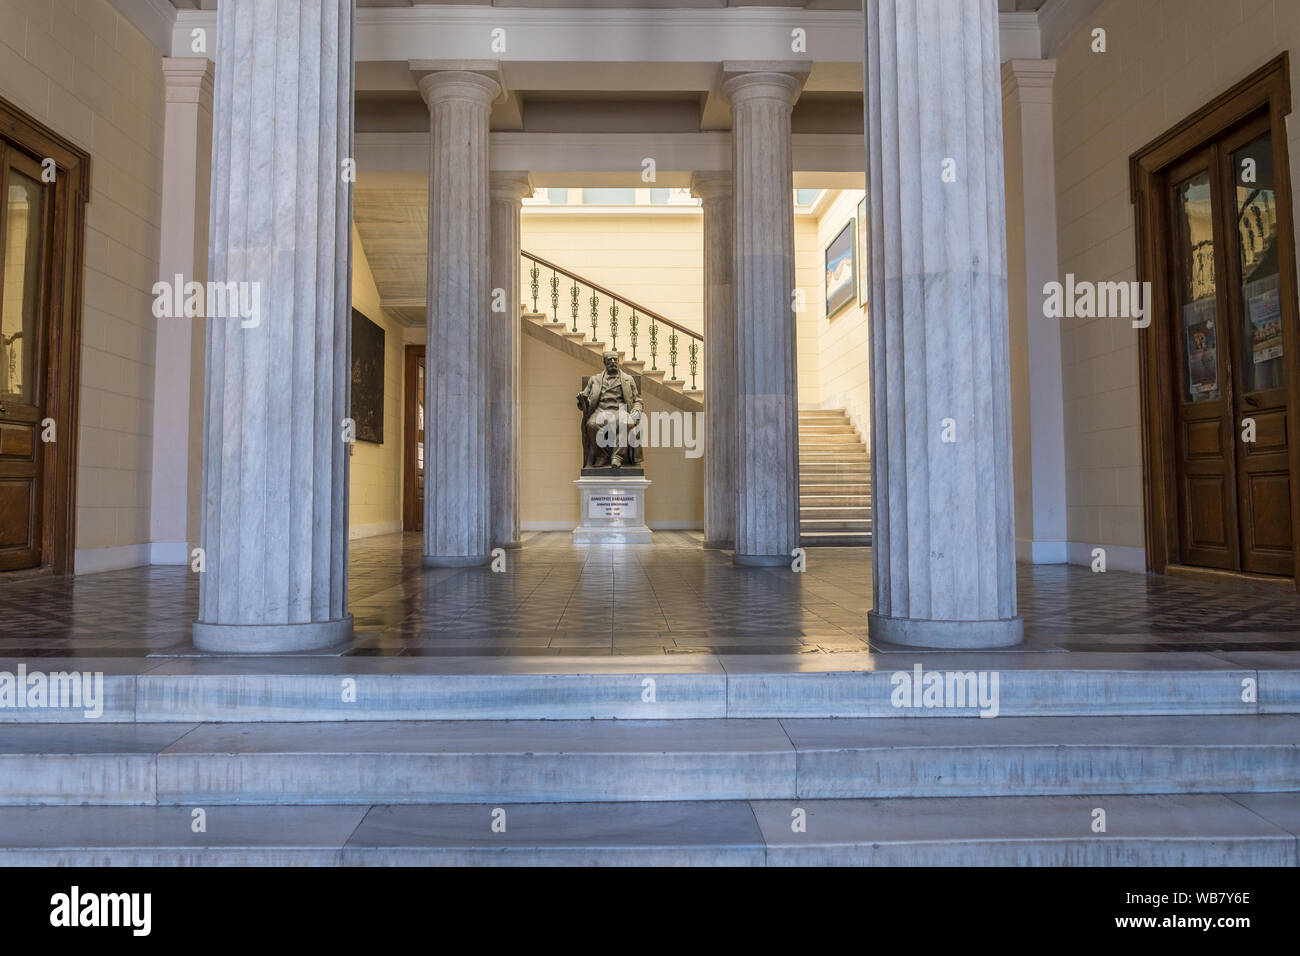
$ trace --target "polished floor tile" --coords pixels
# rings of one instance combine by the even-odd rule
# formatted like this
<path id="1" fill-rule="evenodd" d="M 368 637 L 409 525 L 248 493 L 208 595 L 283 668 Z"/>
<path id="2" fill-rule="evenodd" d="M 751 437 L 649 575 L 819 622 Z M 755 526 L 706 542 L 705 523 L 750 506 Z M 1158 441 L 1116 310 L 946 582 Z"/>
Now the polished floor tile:
<path id="1" fill-rule="evenodd" d="M 569 534 L 531 532 L 507 558 L 507 570 L 421 568 L 421 536 L 413 534 L 360 539 L 350 543 L 349 603 L 356 622 L 356 640 L 343 654 L 360 657 L 685 655 L 689 654 L 836 655 L 889 648 L 871 643 L 866 617 L 872 605 L 870 548 L 809 549 L 806 573 L 795 574 L 784 568 L 738 568 L 726 552 L 703 550 L 698 532 L 658 532 L 654 545 L 574 547 Z M 1083 566 L 1019 565 L 1018 596 L 1027 642 L 1020 652 L 1280 652 L 1300 650 L 1300 596 L 1250 581 L 1225 583 L 1113 571 L 1096 575 Z M 62 579 L 50 577 L 0 583 L 0 656 L 128 658 L 194 656 L 190 633 L 198 602 L 198 577 L 182 567 L 150 567 Z"/>

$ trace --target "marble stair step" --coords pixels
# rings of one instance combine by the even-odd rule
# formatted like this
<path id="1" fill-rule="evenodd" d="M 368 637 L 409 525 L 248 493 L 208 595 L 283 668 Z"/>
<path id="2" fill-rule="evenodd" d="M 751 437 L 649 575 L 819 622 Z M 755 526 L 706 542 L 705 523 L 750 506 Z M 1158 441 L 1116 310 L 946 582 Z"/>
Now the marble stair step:
<path id="1" fill-rule="evenodd" d="M 811 508 L 857 508 L 866 509 L 869 514 L 871 504 L 871 495 L 858 493 L 848 494 L 809 494 L 801 485 L 800 494 L 800 503 L 801 513 L 805 510 Z"/>
<path id="2" fill-rule="evenodd" d="M 926 667 L 981 671 L 997 666 L 1002 716 L 1300 713 L 1300 653 L 1279 652 L 1264 662 L 1203 652 L 1069 654 L 1019 649 L 989 654 L 946 652 L 839 653 L 819 656 L 814 669 L 807 655 L 758 654 L 618 655 L 612 657 L 374 656 L 285 659 L 188 659 L 138 662 L 125 659 L 27 661 L 29 668 L 105 671 L 101 716 L 87 718 L 84 707 L 0 708 L 0 735 L 14 731 L 9 743 L 87 748 L 97 733 L 116 734 L 115 745 L 146 754 L 198 723 L 422 721 L 700 719 L 734 717 L 970 717 L 973 710 L 894 708 L 891 675 L 926 660 Z M 871 536 L 821 531 L 801 536 L 807 544 L 847 539 L 856 547 Z M 1259 703 L 1241 701 L 1244 681 L 1258 685 Z M 647 677 L 656 685 L 653 706 L 642 700 Z M 346 686 L 356 695 L 345 700 L 340 690 Z M 51 729 L 42 741 L 39 720 Z M 15 671 L 15 662 L 2 662 L 0 668 Z M 124 736 L 139 724 L 138 737 Z"/>
<path id="3" fill-rule="evenodd" d="M 1103 866 L 1296 866 L 1300 816 L 1300 793 L 1213 794 L 739 801 L 484 803 L 336 806 L 232 806 L 207 809 L 207 832 L 193 833 L 190 807 L 0 807 L 0 865 L 82 866 L 491 865 L 591 865 Z M 1106 832 L 1091 831 L 1096 807 L 1106 810 Z M 796 833 L 790 823 L 801 809 L 804 828 Z M 505 832 L 491 827 L 504 814 Z"/>
<path id="4" fill-rule="evenodd" d="M 800 534 L 823 532 L 854 532 L 869 533 L 873 530 L 870 518 L 838 518 L 824 519 L 818 518 L 806 519 L 801 516 L 800 525 Z"/>
<path id="5" fill-rule="evenodd" d="M 869 547 L 872 543 L 872 532 L 801 531 L 800 538 L 800 545 L 804 547 Z"/>
<path id="6" fill-rule="evenodd" d="M 838 866 L 1300 866 L 1295 836 L 1300 833 L 1300 793 L 1216 794 L 954 797 L 785 801 L 755 801 L 751 803 L 764 839 L 766 865 Z M 1095 808 L 1106 811 L 1106 832 L 1092 832 Z M 796 806 L 804 812 L 804 831 L 794 833 L 791 823 Z"/>
<path id="7" fill-rule="evenodd" d="M 932 720 L 880 718 L 736 718 L 684 721 L 444 721 L 165 725 L 27 725 L 0 727 L 0 803 L 8 805 L 181 805 L 430 803 L 802 799 L 1099 794 L 1259 792 L 1300 790 L 1300 718 L 1290 715 L 1217 716 L 1013 717 Z"/>

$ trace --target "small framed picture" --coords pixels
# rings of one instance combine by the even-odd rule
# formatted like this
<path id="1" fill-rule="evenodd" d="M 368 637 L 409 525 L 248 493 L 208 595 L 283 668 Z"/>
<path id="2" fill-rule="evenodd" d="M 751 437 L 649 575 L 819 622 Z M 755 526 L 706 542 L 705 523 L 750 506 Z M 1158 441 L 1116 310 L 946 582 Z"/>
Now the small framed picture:
<path id="1" fill-rule="evenodd" d="M 829 319 L 854 301 L 857 289 L 856 274 L 856 239 L 855 219 L 851 219 L 825 249 L 825 281 L 826 315 Z"/>
<path id="2" fill-rule="evenodd" d="M 858 305 L 866 305 L 870 290 L 870 253 L 867 206 L 867 201 L 865 197 L 858 203 L 857 222 L 858 264 L 857 269 Z"/>

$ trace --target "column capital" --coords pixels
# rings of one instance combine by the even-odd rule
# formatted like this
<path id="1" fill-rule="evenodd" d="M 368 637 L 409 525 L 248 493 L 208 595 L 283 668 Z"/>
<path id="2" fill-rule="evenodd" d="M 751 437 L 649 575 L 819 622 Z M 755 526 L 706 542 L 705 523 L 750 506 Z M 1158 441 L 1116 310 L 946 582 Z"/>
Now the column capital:
<path id="1" fill-rule="evenodd" d="M 170 102 L 202 105 L 210 110 L 212 105 L 214 68 L 213 63 L 205 57 L 162 57 L 162 66 L 165 88 L 165 101 Z"/>
<path id="2" fill-rule="evenodd" d="M 451 99 L 465 99 L 488 106 L 503 95 L 505 87 L 498 60 L 466 60 L 452 61 L 412 60 L 407 63 L 416 78 L 417 85 L 426 103 L 432 108 L 436 103 Z"/>
<path id="3" fill-rule="evenodd" d="M 1056 61 L 1052 59 L 1010 59 L 1001 64 L 1001 73 L 1004 101 L 1018 93 L 1021 102 L 1034 102 L 1051 104 L 1056 70 Z"/>
<path id="4" fill-rule="evenodd" d="M 732 197 L 734 180 L 731 171 L 718 171 L 716 172 L 697 172 L 693 174 L 690 187 L 691 194 L 707 203 L 722 200 L 728 200 Z"/>
<path id="5" fill-rule="evenodd" d="M 534 187 L 530 173 L 519 171 L 491 171 L 489 175 L 489 194 L 492 201 L 513 201 L 517 203 L 524 198 L 533 195 Z"/>
<path id="6" fill-rule="evenodd" d="M 726 61 L 722 63 L 721 88 L 722 95 L 731 102 L 733 109 L 745 103 L 760 99 L 778 100 L 788 107 L 796 101 L 809 75 L 809 67 L 791 67 L 787 61 Z"/>

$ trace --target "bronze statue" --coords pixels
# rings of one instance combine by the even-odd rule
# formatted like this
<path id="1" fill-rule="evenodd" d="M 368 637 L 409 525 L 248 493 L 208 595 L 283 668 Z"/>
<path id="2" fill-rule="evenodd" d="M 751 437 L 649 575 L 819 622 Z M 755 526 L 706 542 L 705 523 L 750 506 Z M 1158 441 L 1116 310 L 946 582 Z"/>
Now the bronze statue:
<path id="1" fill-rule="evenodd" d="M 576 398 L 583 415 L 582 422 L 584 453 L 584 467 L 615 468 L 639 465 L 640 454 L 633 433 L 643 414 L 642 400 L 633 377 L 619 368 L 617 351 L 606 351 L 603 355 L 605 372 L 590 377 L 584 389 Z M 612 445 L 608 439 L 612 430 L 617 440 Z"/>

